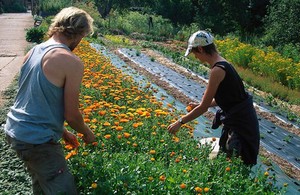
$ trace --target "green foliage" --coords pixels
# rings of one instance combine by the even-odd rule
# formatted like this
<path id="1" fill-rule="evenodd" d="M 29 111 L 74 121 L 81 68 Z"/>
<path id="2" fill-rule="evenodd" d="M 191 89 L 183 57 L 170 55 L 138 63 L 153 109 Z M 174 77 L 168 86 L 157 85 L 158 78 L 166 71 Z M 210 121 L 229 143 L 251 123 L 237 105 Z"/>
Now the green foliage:
<path id="1" fill-rule="evenodd" d="M 299 32 L 300 24 L 299 20 L 300 0 L 292 0 L 294 1 L 286 0 L 271 0 L 271 5 L 270 3 L 268 14 L 265 20 L 265 24 L 266 34 L 264 37 L 264 41 L 267 45 L 271 45 L 275 47 L 289 43 L 299 43 L 300 41 Z"/>
<path id="2" fill-rule="evenodd" d="M 247 12 L 247 6 L 249 2 L 248 0 L 236 1 L 231 0 L 229 1 L 214 0 L 210 1 L 200 0 L 196 4 L 196 21 L 202 29 L 208 28 L 212 30 L 216 34 L 224 35 L 229 32 L 241 31 L 247 24 L 247 17 L 249 16 Z"/>
<path id="3" fill-rule="evenodd" d="M 174 29 L 170 21 L 159 16 L 144 14 L 137 12 L 130 11 L 121 13 L 116 11 L 111 13 L 109 17 L 101 24 L 101 26 L 109 29 L 115 34 L 122 34 L 134 36 L 136 38 L 143 38 L 148 37 L 148 39 L 156 39 L 162 37 L 170 37 Z M 149 27 L 149 17 L 152 16 L 153 26 Z"/>
<path id="4" fill-rule="evenodd" d="M 184 41 L 186 42 L 189 38 L 192 33 L 198 31 L 200 29 L 198 25 L 195 23 L 190 24 L 192 25 L 183 25 L 177 33 L 176 33 L 174 38 L 177 40 Z"/>
<path id="5" fill-rule="evenodd" d="M 72 0 L 58 0 L 60 1 L 54 0 L 49 0 L 45 1 L 43 0 L 39 0 L 39 9 L 43 17 L 51 15 L 55 15 L 56 14 L 62 9 L 66 7 L 68 7 L 72 5 Z"/>
<path id="6" fill-rule="evenodd" d="M 296 62 L 300 62 L 300 43 L 292 44 L 294 43 L 288 43 L 286 44 L 285 44 L 281 46 L 281 45 L 276 48 L 276 50 L 280 53 L 285 57 L 287 58 L 291 58 Z"/>
<path id="7" fill-rule="evenodd" d="M 150 1 L 149 6 L 152 7 L 152 10 L 159 15 L 163 16 L 162 17 L 170 19 L 171 22 L 176 25 L 177 24 L 188 24 L 192 23 L 195 15 L 195 8 L 193 5 L 192 1 L 188 0 L 165 0 L 163 1 L 155 1 L 154 3 Z"/>
<path id="8" fill-rule="evenodd" d="M 3 3 L 3 12 L 8 13 L 22 13 L 27 12 L 27 10 L 25 6 L 24 5 L 23 1 L 17 0 L 15 1 L 7 1 Z"/>
<path id="9" fill-rule="evenodd" d="M 31 28 L 26 30 L 26 41 L 35 43 L 39 43 L 43 42 L 44 37 L 46 32 L 46 29 L 42 27 L 33 27 Z"/>

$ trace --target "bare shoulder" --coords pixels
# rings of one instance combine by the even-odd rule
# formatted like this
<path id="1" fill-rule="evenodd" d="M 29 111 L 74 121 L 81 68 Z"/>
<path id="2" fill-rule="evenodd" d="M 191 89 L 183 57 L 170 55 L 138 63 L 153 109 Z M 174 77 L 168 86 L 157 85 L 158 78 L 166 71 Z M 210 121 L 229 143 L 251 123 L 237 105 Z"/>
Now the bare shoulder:
<path id="1" fill-rule="evenodd" d="M 45 55 L 44 60 L 44 62 L 54 64 L 64 69 L 65 68 L 71 69 L 74 68 L 78 69 L 83 67 L 83 65 L 79 57 L 76 56 L 76 55 L 69 51 L 63 48 L 56 48 L 51 50 Z"/>
<path id="2" fill-rule="evenodd" d="M 209 81 L 218 83 L 219 84 L 224 78 L 226 73 L 224 69 L 221 67 L 216 66 L 214 67 L 213 67 L 210 74 L 210 78 Z"/>

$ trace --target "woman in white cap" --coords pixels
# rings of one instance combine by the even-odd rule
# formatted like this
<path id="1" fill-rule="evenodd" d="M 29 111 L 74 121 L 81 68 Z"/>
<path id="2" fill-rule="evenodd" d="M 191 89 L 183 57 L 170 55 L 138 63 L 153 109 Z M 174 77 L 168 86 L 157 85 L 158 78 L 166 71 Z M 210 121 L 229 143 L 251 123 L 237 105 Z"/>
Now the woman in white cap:
<path id="1" fill-rule="evenodd" d="M 213 41 L 214 39 L 210 33 L 205 31 L 197 31 L 189 38 L 188 45 L 185 55 L 186 57 L 191 53 L 193 53 L 197 59 L 204 63 L 208 63 L 211 69 L 208 84 L 206 90 L 200 103 L 192 103 L 188 104 L 194 109 L 175 122 L 168 126 L 168 131 L 174 135 L 182 125 L 197 118 L 207 111 L 209 107 L 219 106 L 221 108 L 217 111 L 212 128 L 217 129 L 222 123 L 223 125 L 222 133 L 219 144 L 222 151 L 226 153 L 228 157 L 239 156 L 246 165 L 255 165 L 257 162 L 257 157 L 259 149 L 259 143 L 260 139 L 259 132 L 259 127 L 255 109 L 254 110 L 252 97 L 246 92 L 242 81 L 235 69 L 228 61 L 219 54 Z"/>

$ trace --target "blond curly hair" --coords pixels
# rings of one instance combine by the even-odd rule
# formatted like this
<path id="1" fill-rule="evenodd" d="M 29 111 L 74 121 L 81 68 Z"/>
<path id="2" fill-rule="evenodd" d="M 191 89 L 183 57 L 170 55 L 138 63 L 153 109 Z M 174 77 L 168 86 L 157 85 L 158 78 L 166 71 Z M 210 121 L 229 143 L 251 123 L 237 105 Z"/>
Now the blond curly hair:
<path id="1" fill-rule="evenodd" d="M 58 32 L 63 34 L 67 37 L 71 39 L 72 39 L 78 35 L 81 35 L 86 36 L 93 33 L 93 19 L 88 13 L 81 9 L 74 7 L 69 7 L 63 9 L 54 17 L 47 33 L 48 37 L 52 37 L 54 33 Z"/>

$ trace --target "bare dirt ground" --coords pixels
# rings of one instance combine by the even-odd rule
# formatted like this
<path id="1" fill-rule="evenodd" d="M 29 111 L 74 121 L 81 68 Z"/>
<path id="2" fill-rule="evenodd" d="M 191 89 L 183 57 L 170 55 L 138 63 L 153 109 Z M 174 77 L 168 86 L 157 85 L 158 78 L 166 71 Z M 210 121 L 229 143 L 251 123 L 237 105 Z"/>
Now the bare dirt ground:
<path id="1" fill-rule="evenodd" d="M 12 82 L 19 71 L 23 61 L 24 52 L 27 46 L 29 45 L 25 38 L 26 34 L 25 29 L 33 27 L 33 18 L 30 12 L 26 13 L 10 13 L 0 14 L 0 19 L 1 23 L 0 28 L 0 107 L 4 102 L 2 94 Z"/>
<path id="2" fill-rule="evenodd" d="M 180 92 L 175 88 L 171 86 L 166 82 L 161 80 L 158 76 L 154 75 L 149 72 L 122 55 L 115 49 L 114 53 L 119 56 L 122 60 L 135 69 L 139 72 L 146 76 L 153 82 L 160 86 L 169 92 L 172 96 L 180 101 L 185 104 L 187 104 L 192 101 L 189 97 Z M 160 54 L 152 50 L 148 49 L 145 49 L 141 51 L 148 56 L 155 58 L 154 59 L 158 62 L 176 71 L 181 74 L 202 84 L 206 84 L 206 82 L 198 77 L 199 76 L 194 75 L 189 72 L 184 68 L 172 62 Z M 260 155 L 277 163 L 278 165 L 287 175 L 300 181 L 300 170 L 296 168 L 290 163 L 276 155 L 267 151 L 267 150 L 261 147 L 260 151 Z M 261 111 L 256 107 L 257 114 L 264 118 L 289 131 L 299 136 L 300 129 L 295 127 L 291 125 L 278 120 L 274 115 Z M 215 114 L 207 112 L 203 115 L 207 118 L 213 120 Z"/>

